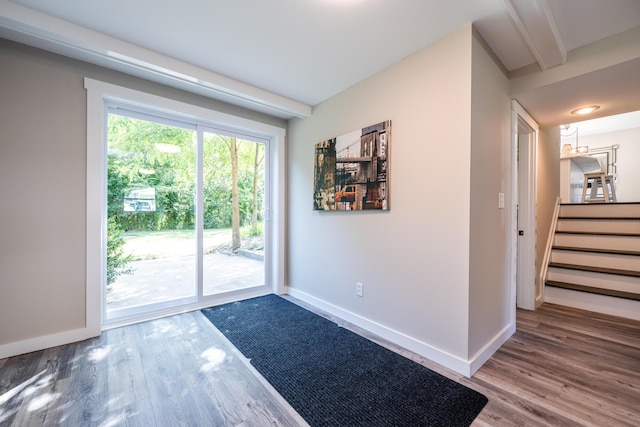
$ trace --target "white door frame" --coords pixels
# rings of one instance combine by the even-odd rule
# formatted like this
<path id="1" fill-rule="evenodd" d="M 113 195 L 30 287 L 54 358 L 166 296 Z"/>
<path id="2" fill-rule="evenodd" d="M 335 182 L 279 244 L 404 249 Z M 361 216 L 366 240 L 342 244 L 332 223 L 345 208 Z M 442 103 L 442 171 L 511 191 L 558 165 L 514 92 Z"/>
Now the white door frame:
<path id="1" fill-rule="evenodd" d="M 99 335 L 104 325 L 103 301 L 106 278 L 106 202 L 106 141 L 107 101 L 119 102 L 143 109 L 170 113 L 190 120 L 197 119 L 198 123 L 206 127 L 227 129 L 227 131 L 268 140 L 269 145 L 266 178 L 269 183 L 265 185 L 265 226 L 268 230 L 265 251 L 266 285 L 223 295 L 214 302 L 218 304 L 270 293 L 282 294 L 286 292 L 284 259 L 285 215 L 285 145 L 286 129 L 178 101 L 96 80 L 85 78 L 85 88 L 87 92 L 87 142 L 86 245 L 86 325 L 82 339 Z M 214 305 L 210 299 L 177 307 L 171 307 L 156 313 L 156 317 L 170 315 L 203 308 Z M 110 328 L 149 319 L 147 313 L 138 317 L 125 318 L 120 322 L 109 323 Z"/>
<path id="2" fill-rule="evenodd" d="M 512 154 L 511 158 L 512 166 L 511 194 L 512 206 L 511 224 L 512 282 L 512 295 L 513 319 L 515 323 L 515 307 L 534 310 L 536 306 L 536 271 L 535 267 L 536 249 L 536 208 L 537 200 L 536 193 L 538 138 L 539 126 L 517 101 L 512 100 Z M 532 132 L 526 132 L 528 136 L 526 158 L 526 185 L 519 185 L 518 145 L 522 127 L 529 127 Z M 525 233 L 522 237 L 518 235 L 518 215 L 520 215 L 521 230 Z M 522 200 L 523 209 L 518 210 L 518 200 Z M 518 239 L 521 239 L 520 252 L 518 250 Z M 519 188 L 523 189 L 525 194 L 520 194 Z"/>

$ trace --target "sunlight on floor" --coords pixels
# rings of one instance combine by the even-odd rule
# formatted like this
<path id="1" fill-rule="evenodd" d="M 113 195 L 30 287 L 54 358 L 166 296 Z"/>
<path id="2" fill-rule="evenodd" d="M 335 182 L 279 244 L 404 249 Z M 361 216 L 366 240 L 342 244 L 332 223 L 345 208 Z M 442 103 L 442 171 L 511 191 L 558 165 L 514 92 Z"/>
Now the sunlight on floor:
<path id="1" fill-rule="evenodd" d="M 200 356 L 206 360 L 206 362 L 200 369 L 201 372 L 206 373 L 219 368 L 223 363 L 226 357 L 226 352 L 221 349 L 215 347 L 211 347 L 203 352 Z"/>
<path id="2" fill-rule="evenodd" d="M 116 415 L 112 416 L 100 424 L 100 427 L 106 427 L 119 426 L 126 425 L 127 416 L 125 413 L 121 413 Z"/>
<path id="3" fill-rule="evenodd" d="M 17 411 L 17 409 L 9 410 L 2 408 L 10 406 L 7 404 L 13 399 L 30 399 L 27 411 L 37 411 L 47 406 L 60 397 L 60 393 L 44 393 L 38 396 L 34 396 L 39 390 L 48 386 L 52 381 L 52 375 L 42 376 L 46 373 L 46 369 L 28 379 L 0 396 L 0 424 L 7 419 Z"/>
<path id="4" fill-rule="evenodd" d="M 25 394 L 32 394 L 34 390 L 28 388 L 31 384 L 35 383 L 47 370 L 44 370 L 17 386 L 0 396 L 0 405 L 4 405 L 6 403 L 11 399 L 16 396 L 21 392 L 26 389 Z M 50 375 L 44 378 L 48 378 L 50 381 Z M 0 421 L 2 420 L 0 411 Z"/>
<path id="5" fill-rule="evenodd" d="M 102 360 L 108 356 L 112 349 L 112 346 L 108 345 L 106 346 L 92 349 L 89 353 L 88 357 L 88 361 L 89 360 L 93 362 L 98 362 Z"/>
<path id="6" fill-rule="evenodd" d="M 158 319 L 152 323 L 153 329 L 152 336 L 156 336 L 161 335 L 165 336 L 172 332 L 173 332 L 172 336 L 180 332 L 175 327 L 170 320 L 166 319 Z"/>
<path id="7" fill-rule="evenodd" d="M 32 398 L 28 406 L 28 411 L 36 411 L 46 407 L 51 403 L 55 401 L 60 397 L 60 393 L 44 393 L 39 396 Z"/>

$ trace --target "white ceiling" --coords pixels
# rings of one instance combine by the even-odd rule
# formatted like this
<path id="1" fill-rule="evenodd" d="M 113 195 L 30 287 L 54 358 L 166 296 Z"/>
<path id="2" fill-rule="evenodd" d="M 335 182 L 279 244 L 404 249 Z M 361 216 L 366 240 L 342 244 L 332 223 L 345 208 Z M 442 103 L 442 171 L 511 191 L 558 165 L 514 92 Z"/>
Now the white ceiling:
<path id="1" fill-rule="evenodd" d="M 572 50 L 615 34 L 640 26 L 640 0 L 298 0 L 118 0 L 100 1 L 74 0 L 0 0 L 0 36 L 118 69 L 125 64 L 132 74 L 148 73 L 156 81 L 163 72 L 176 82 L 176 86 L 204 94 L 212 87 L 219 92 L 209 94 L 232 103 L 238 94 L 249 93 L 236 103 L 253 102 L 258 110 L 267 105 L 276 105 L 275 114 L 284 117 L 307 115 L 313 106 L 469 23 L 473 23 L 509 72 L 537 62 L 543 69 L 554 65 Z M 553 101 L 529 101 L 541 112 Z M 544 93 L 545 100 L 554 94 Z"/>
<path id="2" fill-rule="evenodd" d="M 580 136 L 596 135 L 631 129 L 640 128 L 640 110 L 606 117 L 571 123 L 567 131 L 565 131 L 563 126 L 562 128 L 561 136 L 563 133 L 572 132 L 578 127 Z"/>

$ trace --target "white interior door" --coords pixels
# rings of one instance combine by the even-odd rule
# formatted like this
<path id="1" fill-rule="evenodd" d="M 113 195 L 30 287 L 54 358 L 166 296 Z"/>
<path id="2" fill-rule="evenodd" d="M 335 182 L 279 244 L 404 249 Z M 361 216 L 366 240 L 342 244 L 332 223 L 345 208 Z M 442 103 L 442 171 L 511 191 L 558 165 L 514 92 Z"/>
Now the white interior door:
<path id="1" fill-rule="evenodd" d="M 536 170 L 538 130 L 538 125 L 518 103 L 513 101 L 513 158 L 514 168 L 513 172 L 514 180 L 513 186 L 515 194 L 514 200 L 516 204 L 514 208 L 515 214 L 513 234 L 515 239 L 513 243 L 514 251 L 516 307 L 532 310 L 536 307 L 537 286 L 536 279 L 536 202 Z"/>

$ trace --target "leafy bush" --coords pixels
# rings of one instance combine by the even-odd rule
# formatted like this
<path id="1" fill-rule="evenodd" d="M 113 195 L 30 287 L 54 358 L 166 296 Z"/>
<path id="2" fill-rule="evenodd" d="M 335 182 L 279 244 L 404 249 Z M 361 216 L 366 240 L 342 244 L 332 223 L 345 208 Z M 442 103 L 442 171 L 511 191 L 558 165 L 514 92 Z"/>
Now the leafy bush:
<path id="1" fill-rule="evenodd" d="M 124 239 L 121 234 L 122 232 L 114 218 L 110 217 L 108 219 L 107 236 L 107 286 L 111 285 L 121 274 L 132 274 L 134 271 L 130 264 L 133 259 L 132 255 L 125 255 L 123 247 L 125 243 Z"/>
<path id="2" fill-rule="evenodd" d="M 114 218 L 122 231 L 150 231 L 189 229 L 195 228 L 196 135 L 195 131 L 114 114 L 108 116 L 108 216 Z M 232 187 L 232 159 L 230 147 L 231 137 L 205 132 L 202 149 L 203 165 L 203 225 L 205 229 L 232 227 L 233 214 Z M 255 142 L 237 140 L 238 183 L 237 188 L 240 225 L 251 223 L 254 213 L 253 199 L 255 194 L 258 220 L 264 205 L 264 146 Z M 125 198 L 132 190 L 155 188 L 156 200 L 156 211 L 124 211 Z M 167 145 L 178 148 L 176 152 L 166 152 L 159 149 L 157 145 Z M 260 233 L 255 226 L 252 234 Z"/>
<path id="3" fill-rule="evenodd" d="M 254 225 L 250 223 L 241 228 L 241 237 L 244 238 L 259 236 L 263 236 L 264 231 L 263 230 L 264 225 L 263 221 L 259 221 Z"/>

